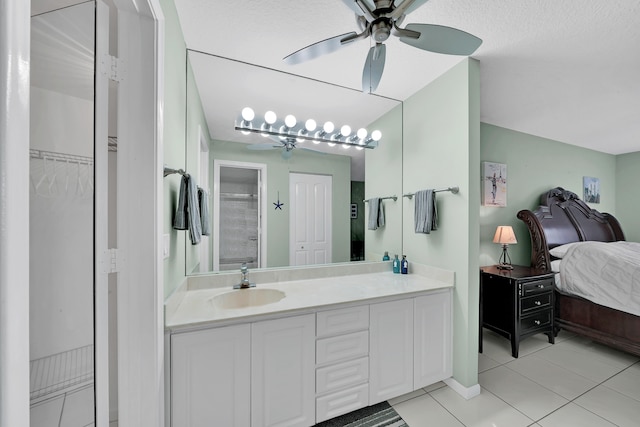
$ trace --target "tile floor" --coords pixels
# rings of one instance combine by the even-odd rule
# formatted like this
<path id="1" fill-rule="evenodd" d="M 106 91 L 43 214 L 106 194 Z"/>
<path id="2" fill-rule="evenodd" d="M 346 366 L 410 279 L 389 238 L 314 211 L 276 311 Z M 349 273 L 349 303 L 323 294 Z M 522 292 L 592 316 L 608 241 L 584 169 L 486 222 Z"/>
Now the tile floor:
<path id="1" fill-rule="evenodd" d="M 38 403 L 31 406 L 30 414 L 31 418 L 30 423 L 31 427 L 87 427 L 94 426 L 94 394 L 93 385 L 92 385 L 66 393 L 64 393 Z"/>
<path id="2" fill-rule="evenodd" d="M 536 335 L 521 342 L 518 359 L 512 358 L 509 341 L 485 329 L 484 336 L 484 353 L 479 355 L 479 382 L 482 394 L 468 401 L 442 383 L 389 401 L 410 427 L 529 427 L 579 427 L 640 426 L 640 358 L 592 342 L 583 338 L 561 331 L 554 345 L 549 344 L 545 335 Z"/>

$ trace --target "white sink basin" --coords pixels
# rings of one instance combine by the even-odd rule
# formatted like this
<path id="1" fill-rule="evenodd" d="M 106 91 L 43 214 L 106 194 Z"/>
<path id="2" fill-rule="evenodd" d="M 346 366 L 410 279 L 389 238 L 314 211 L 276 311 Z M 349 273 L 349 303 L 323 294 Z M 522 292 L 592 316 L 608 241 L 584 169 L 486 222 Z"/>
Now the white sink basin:
<path id="1" fill-rule="evenodd" d="M 218 307 L 224 309 L 234 309 L 260 306 L 274 303 L 279 301 L 285 297 L 285 293 L 279 290 L 264 288 L 252 288 L 248 289 L 239 289 L 213 297 L 213 304 Z"/>

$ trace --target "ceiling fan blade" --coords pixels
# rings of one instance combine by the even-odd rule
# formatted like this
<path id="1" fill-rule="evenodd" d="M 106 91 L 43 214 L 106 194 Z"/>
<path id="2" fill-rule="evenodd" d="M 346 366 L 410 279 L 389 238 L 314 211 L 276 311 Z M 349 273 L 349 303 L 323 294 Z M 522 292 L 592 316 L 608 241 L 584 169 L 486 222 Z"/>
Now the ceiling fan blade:
<path id="1" fill-rule="evenodd" d="M 455 55 L 471 55 L 482 43 L 481 39 L 473 35 L 458 29 L 449 27 L 431 24 L 408 24 L 405 28 L 411 31 L 415 31 L 420 33 L 420 38 L 402 37 L 401 35 L 400 40 L 405 43 L 421 49 L 437 53 Z"/>
<path id="2" fill-rule="evenodd" d="M 376 90 L 381 79 L 384 68 L 386 56 L 386 45 L 382 44 L 378 44 L 375 46 L 370 48 L 363 71 L 362 84 L 362 91 L 365 92 L 372 93 Z"/>
<path id="3" fill-rule="evenodd" d="M 283 58 L 284 62 L 292 65 L 301 63 L 335 51 L 343 46 L 342 40 L 346 38 L 353 38 L 357 36 L 357 32 L 350 32 L 317 42 L 301 49 Z"/>
<path id="4" fill-rule="evenodd" d="M 408 14 L 425 4 L 428 0 L 416 0 L 404 10 L 404 15 Z M 404 0 L 406 1 L 408 0 Z"/>
<path id="5" fill-rule="evenodd" d="M 266 150 L 277 149 L 282 148 L 282 145 L 274 145 L 270 143 L 264 143 L 262 144 L 252 144 L 247 146 L 247 149 L 254 150 Z"/>
<path id="6" fill-rule="evenodd" d="M 363 13 L 361 9 L 354 0 L 342 0 L 343 3 L 352 10 L 355 14 L 359 16 L 363 16 Z"/>

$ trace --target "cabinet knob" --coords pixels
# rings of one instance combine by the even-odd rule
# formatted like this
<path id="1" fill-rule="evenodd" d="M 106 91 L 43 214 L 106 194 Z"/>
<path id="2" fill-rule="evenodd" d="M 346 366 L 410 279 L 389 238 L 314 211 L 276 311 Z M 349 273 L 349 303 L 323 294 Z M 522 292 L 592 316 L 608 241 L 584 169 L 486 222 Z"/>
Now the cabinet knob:
<path id="1" fill-rule="evenodd" d="M 539 301 L 535 301 L 535 305 L 540 306 L 541 304 L 541 302 Z"/>
<path id="2" fill-rule="evenodd" d="M 537 325 L 540 325 L 541 324 L 540 320 L 536 320 L 533 322 Z"/>
<path id="3" fill-rule="evenodd" d="M 543 289 L 544 288 L 544 284 L 538 284 L 537 286 L 538 288 Z"/>

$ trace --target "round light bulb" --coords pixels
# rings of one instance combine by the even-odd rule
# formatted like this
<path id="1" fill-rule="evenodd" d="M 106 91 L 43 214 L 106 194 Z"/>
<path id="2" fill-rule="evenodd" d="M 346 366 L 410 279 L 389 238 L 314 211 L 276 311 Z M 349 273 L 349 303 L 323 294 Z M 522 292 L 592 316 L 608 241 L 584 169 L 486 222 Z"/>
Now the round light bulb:
<path id="1" fill-rule="evenodd" d="M 253 110 L 249 107 L 244 107 L 246 108 L 243 108 L 241 113 L 243 120 L 250 122 L 255 118 L 255 114 Z"/>
<path id="2" fill-rule="evenodd" d="M 368 133 L 366 129 L 364 128 L 360 128 L 357 132 L 357 137 L 362 140 L 364 140 L 366 137 Z"/>
<path id="3" fill-rule="evenodd" d="M 272 125 L 276 122 L 277 118 L 276 114 L 272 111 L 267 111 L 264 116 L 264 121 L 270 125 Z"/>
<path id="4" fill-rule="evenodd" d="M 381 139 L 382 135 L 381 131 L 377 130 L 375 130 L 371 133 L 371 137 L 374 141 L 378 141 Z"/>
<path id="5" fill-rule="evenodd" d="M 346 125 L 343 125 L 341 128 L 340 132 L 342 136 L 346 137 L 350 135 L 351 134 L 351 130 L 350 126 Z"/>
<path id="6" fill-rule="evenodd" d="M 323 128 L 324 132 L 329 133 L 333 132 L 335 128 L 334 124 L 332 122 L 328 121 L 323 125 Z"/>
<path id="7" fill-rule="evenodd" d="M 312 119 L 308 119 L 305 123 L 305 129 L 309 132 L 311 132 L 315 130 L 317 126 L 316 122 Z"/>
<path id="8" fill-rule="evenodd" d="M 297 121 L 294 115 L 287 115 L 284 120 L 285 124 L 288 128 L 292 128 L 296 125 Z"/>

